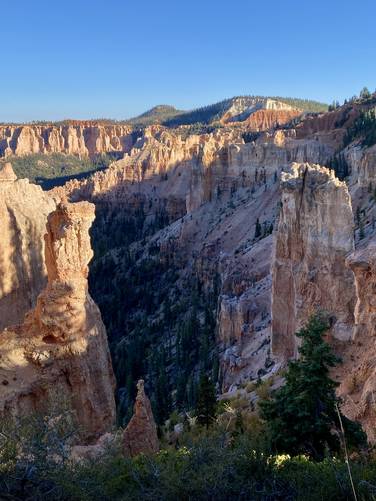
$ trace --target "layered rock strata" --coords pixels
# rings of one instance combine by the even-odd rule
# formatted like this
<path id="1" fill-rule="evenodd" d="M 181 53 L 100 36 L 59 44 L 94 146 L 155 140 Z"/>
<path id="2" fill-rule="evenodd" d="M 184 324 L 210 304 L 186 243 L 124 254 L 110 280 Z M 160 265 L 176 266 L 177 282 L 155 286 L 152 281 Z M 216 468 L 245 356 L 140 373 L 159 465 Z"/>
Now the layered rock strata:
<path id="1" fill-rule="evenodd" d="M 44 236 L 48 214 L 55 209 L 55 203 L 40 187 L 29 183 L 27 179 L 17 180 L 10 163 L 5 163 L 0 172 L 0 215 L 1 227 L 0 250 L 0 330 L 10 325 L 21 323 L 26 313 L 35 306 L 37 297 L 45 285 L 47 278 L 46 268 L 44 262 Z"/>
<path id="2" fill-rule="evenodd" d="M 39 296 L 36 308 L 28 313 L 23 324 L 3 331 L 0 335 L 0 411 L 3 415 L 15 415 L 46 410 L 50 400 L 67 401 L 74 409 L 82 436 L 86 440 L 93 439 L 111 428 L 115 420 L 114 380 L 105 331 L 99 310 L 89 295 L 87 282 L 88 266 L 92 253 L 88 231 L 94 218 L 94 206 L 86 202 L 74 204 L 61 204 L 48 216 L 45 252 L 48 281 L 47 286 Z"/>
<path id="3" fill-rule="evenodd" d="M 342 364 L 338 366 L 336 373 L 341 385 L 338 391 L 343 400 L 343 409 L 347 416 L 361 422 L 368 436 L 373 442 L 376 438 L 376 409 L 375 405 L 376 399 L 376 347 L 375 343 L 376 327 L 376 237 L 362 243 L 357 250 L 348 257 L 347 264 L 354 274 L 356 287 L 356 301 L 353 338 L 341 351 Z"/>
<path id="4" fill-rule="evenodd" d="M 351 200 L 345 183 L 338 180 L 331 171 L 318 165 L 300 164 L 293 164 L 290 172 L 283 173 L 281 182 L 282 190 L 281 208 L 276 236 L 272 272 L 273 279 L 272 292 L 272 348 L 273 354 L 285 360 L 296 355 L 298 346 L 295 334 L 317 308 L 325 310 L 333 316 L 332 336 L 342 341 L 347 341 L 351 338 L 355 300 L 355 291 L 353 274 L 345 265 L 346 255 L 354 249 L 354 234 Z"/>
<path id="5" fill-rule="evenodd" d="M 116 125 L 92 124 L 47 125 L 10 125 L 0 126 L 0 156 L 25 155 L 40 153 L 62 153 L 83 156 L 94 157 L 99 154 L 117 152 L 123 153 L 129 151 L 133 143 L 132 128 L 127 125 Z"/>

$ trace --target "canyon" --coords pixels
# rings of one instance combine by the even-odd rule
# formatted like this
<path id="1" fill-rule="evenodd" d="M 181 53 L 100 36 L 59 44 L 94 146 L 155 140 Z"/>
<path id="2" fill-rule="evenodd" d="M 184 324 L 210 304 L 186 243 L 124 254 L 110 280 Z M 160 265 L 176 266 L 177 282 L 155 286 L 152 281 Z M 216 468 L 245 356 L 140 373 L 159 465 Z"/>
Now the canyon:
<path id="1" fill-rule="evenodd" d="M 158 424 L 162 424 L 174 408 L 185 409 L 191 406 L 199 373 L 210 373 L 223 399 L 241 395 L 252 403 L 254 395 L 245 390 L 247 383 L 279 376 L 289 359 L 296 357 L 299 345 L 295 334 L 318 308 L 328 313 L 331 327 L 326 337 L 343 361 L 334 371 L 346 416 L 361 421 L 370 439 L 374 440 L 375 345 L 373 340 L 374 320 L 375 230 L 376 146 L 365 146 L 358 137 L 345 144 L 344 139 L 362 111 L 375 105 L 373 97 L 369 102 L 350 103 L 327 113 L 303 115 L 300 110 L 266 101 L 260 107 L 239 101 L 221 117 L 222 126 L 198 133 L 187 126 L 150 125 L 136 131 L 129 125 L 1 126 L 0 131 L 0 154 L 10 160 L 13 155 L 59 152 L 92 157 L 101 153 L 119 152 L 122 157 L 107 168 L 84 179 L 74 179 L 47 192 L 25 180 L 17 180 L 9 163 L 0 171 L 1 217 L 7 222 L 2 255 L 0 293 L 1 330 L 0 341 L 2 389 L 0 395 L 1 411 L 16 414 L 41 404 L 49 387 L 58 386 L 72 401 L 89 441 L 112 429 L 115 418 L 113 363 L 117 384 L 116 395 L 121 425 L 130 419 L 137 381 L 143 377 Z M 151 404 L 143 397 L 143 382 L 138 389 L 142 403 L 135 411 L 149 422 Z M 157 449 L 154 424 L 150 425 L 151 449 Z M 345 176 L 333 168 L 334 163 L 347 171 Z"/>

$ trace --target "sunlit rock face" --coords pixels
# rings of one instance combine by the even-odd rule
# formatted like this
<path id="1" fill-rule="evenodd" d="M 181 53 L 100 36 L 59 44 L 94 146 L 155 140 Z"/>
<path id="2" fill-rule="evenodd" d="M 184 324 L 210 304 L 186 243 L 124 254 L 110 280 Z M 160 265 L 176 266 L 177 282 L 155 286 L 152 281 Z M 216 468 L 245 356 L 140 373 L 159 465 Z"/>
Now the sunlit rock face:
<path id="1" fill-rule="evenodd" d="M 4 330 L 0 335 L 0 377 L 2 381 L 0 388 L 0 412 L 4 415 L 19 415 L 45 409 L 51 399 L 68 402 L 74 409 L 82 436 L 85 440 L 92 439 L 109 430 L 115 420 L 114 380 L 105 329 L 98 309 L 89 294 L 87 284 L 88 264 L 92 256 L 88 231 L 94 218 L 94 206 L 87 202 L 73 204 L 61 204 L 48 216 L 45 240 L 45 251 L 48 280 L 46 288 L 39 295 L 36 308 L 28 313 L 23 324 Z"/>
<path id="2" fill-rule="evenodd" d="M 40 187 L 29 183 L 27 179 L 18 180 L 10 163 L 5 163 L 0 172 L 0 215 L 1 227 L 0 250 L 0 329 L 22 322 L 25 314 L 34 306 L 38 295 L 46 284 L 47 274 L 44 262 L 44 236 L 48 214 L 55 209 L 55 203 Z"/>
<path id="3" fill-rule="evenodd" d="M 340 181 L 327 169 L 316 165 L 304 164 L 293 164 L 290 172 L 283 173 L 281 184 L 282 188 L 281 207 L 278 227 L 275 238 L 275 246 L 272 270 L 273 279 L 272 294 L 272 350 L 274 355 L 286 359 L 297 355 L 298 344 L 295 334 L 317 308 L 328 311 L 333 317 L 332 335 L 339 340 L 345 341 L 351 339 L 355 298 L 355 291 L 353 274 L 345 265 L 346 255 L 354 249 L 353 224 L 353 217 L 350 197 L 345 183 Z"/>
<path id="4" fill-rule="evenodd" d="M 107 125 L 88 122 L 63 125 L 24 125 L 16 126 L 10 125 L 0 126 L 0 156 L 7 157 L 13 155 L 21 156 L 40 153 L 62 153 L 74 155 L 94 157 L 98 154 L 116 152 L 124 153 L 132 147 L 132 127 L 125 125 Z"/>

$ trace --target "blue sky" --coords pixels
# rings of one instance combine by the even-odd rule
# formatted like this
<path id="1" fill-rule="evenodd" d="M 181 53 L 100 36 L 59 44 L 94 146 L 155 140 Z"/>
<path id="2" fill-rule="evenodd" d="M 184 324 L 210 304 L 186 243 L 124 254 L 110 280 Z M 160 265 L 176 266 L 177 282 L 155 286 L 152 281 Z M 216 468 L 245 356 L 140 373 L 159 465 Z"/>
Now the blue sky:
<path id="1" fill-rule="evenodd" d="M 0 121 L 25 121 L 46 119 L 110 117 L 120 119 L 136 115 L 157 104 L 170 104 L 183 109 L 189 109 L 240 94 L 278 95 L 310 98 L 329 102 L 351 96 L 366 85 L 373 91 L 376 87 L 376 1 L 320 0 L 271 0 L 267 1 L 239 0 L 140 0 L 131 2 L 127 0 L 20 0 L 1 2 L 0 45 Z"/>

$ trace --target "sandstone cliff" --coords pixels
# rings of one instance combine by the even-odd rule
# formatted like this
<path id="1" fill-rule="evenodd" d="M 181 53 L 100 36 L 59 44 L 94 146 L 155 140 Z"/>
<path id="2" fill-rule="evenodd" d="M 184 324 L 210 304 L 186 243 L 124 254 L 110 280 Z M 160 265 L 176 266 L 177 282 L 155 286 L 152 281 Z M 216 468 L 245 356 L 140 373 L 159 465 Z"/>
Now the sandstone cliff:
<path id="1" fill-rule="evenodd" d="M 127 125 L 115 125 L 93 124 L 85 124 L 49 125 L 6 125 L 0 126 L 0 156 L 21 155 L 26 155 L 34 153 L 63 153 L 91 157 L 103 153 L 119 152 L 123 153 L 129 151 L 133 143 L 132 128 Z"/>
<path id="2" fill-rule="evenodd" d="M 354 274 L 356 289 L 356 300 L 353 337 L 352 341 L 342 348 L 340 352 L 342 359 L 342 364 L 336 368 L 337 379 L 341 382 L 339 393 L 344 402 L 343 409 L 346 415 L 361 422 L 369 438 L 374 441 L 376 437 L 375 429 L 376 421 L 375 403 L 376 377 L 376 356 L 375 335 L 376 307 L 375 303 L 376 273 L 376 238 L 372 238 L 361 243 L 358 249 L 348 257 L 347 264 Z"/>
<path id="3" fill-rule="evenodd" d="M 272 353 L 284 359 L 297 355 L 297 341 L 294 334 L 304 323 L 312 312 L 317 308 L 323 309 L 334 315 L 332 333 L 334 337 L 343 341 L 351 339 L 355 298 L 355 292 L 352 273 L 345 266 L 346 255 L 354 249 L 353 226 L 353 217 L 350 197 L 345 183 L 339 181 L 331 171 L 316 165 L 302 164 L 293 164 L 290 173 L 282 173 L 282 204 L 276 236 L 272 273 L 273 277 L 272 302 Z"/>
<path id="4" fill-rule="evenodd" d="M 48 214 L 55 209 L 55 203 L 40 187 L 29 183 L 27 179 L 17 180 L 10 163 L 6 163 L 0 172 L 0 214 L 1 228 L 0 251 L 0 329 L 22 322 L 25 314 L 36 304 L 37 297 L 45 285 L 47 276 L 44 261 L 44 236 Z"/>
<path id="5" fill-rule="evenodd" d="M 220 196 L 227 197 L 239 188 L 254 187 L 275 175 L 277 170 L 287 166 L 291 161 L 323 163 L 333 154 L 332 146 L 308 138 L 297 141 L 294 131 L 266 133 L 255 141 L 245 142 L 243 138 L 243 128 L 224 128 L 209 134 L 183 136 L 179 131 L 171 131 L 159 126 L 154 126 L 146 129 L 144 134 L 124 158 L 111 164 L 105 171 L 95 173 L 87 179 L 70 181 L 64 187 L 53 190 L 59 196 L 67 196 L 71 201 L 90 200 L 97 203 L 132 204 L 135 195 L 147 206 L 150 200 L 157 201 L 156 208 L 162 201 L 173 219 L 196 210 L 204 203 L 210 202 Z"/>
<path id="6" fill-rule="evenodd" d="M 45 251 L 48 280 L 47 286 L 39 296 L 36 308 L 28 313 L 23 324 L 3 331 L 0 336 L 0 378 L 2 382 L 0 389 L 0 411 L 4 414 L 16 415 L 44 409 L 50 398 L 66 399 L 73 406 L 84 438 L 92 439 L 106 431 L 114 424 L 115 412 L 114 393 L 114 380 L 105 331 L 99 310 L 89 295 L 87 287 L 88 263 L 92 257 L 88 231 L 94 218 L 94 207 L 86 202 L 60 205 L 48 217 Z"/>
<path id="7" fill-rule="evenodd" d="M 258 110 L 254 113 L 249 116 L 244 123 L 251 131 L 266 131 L 274 128 L 278 126 L 284 125 L 290 122 L 301 115 L 301 111 L 297 110 L 276 110 L 270 109 L 268 110 Z"/>

